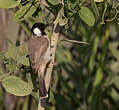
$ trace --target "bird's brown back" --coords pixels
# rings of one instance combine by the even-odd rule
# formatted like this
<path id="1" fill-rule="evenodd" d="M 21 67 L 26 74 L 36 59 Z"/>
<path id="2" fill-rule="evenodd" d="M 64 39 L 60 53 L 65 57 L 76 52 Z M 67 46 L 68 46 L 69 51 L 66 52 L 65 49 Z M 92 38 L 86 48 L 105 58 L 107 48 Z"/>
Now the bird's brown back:
<path id="1" fill-rule="evenodd" d="M 32 37 L 29 41 L 29 48 L 28 46 L 30 60 L 32 64 L 33 69 L 37 72 L 38 72 L 38 69 L 41 64 L 42 64 L 45 53 L 49 45 L 48 39 L 44 37 L 36 37 L 38 36 L 34 37 L 32 40 Z"/>

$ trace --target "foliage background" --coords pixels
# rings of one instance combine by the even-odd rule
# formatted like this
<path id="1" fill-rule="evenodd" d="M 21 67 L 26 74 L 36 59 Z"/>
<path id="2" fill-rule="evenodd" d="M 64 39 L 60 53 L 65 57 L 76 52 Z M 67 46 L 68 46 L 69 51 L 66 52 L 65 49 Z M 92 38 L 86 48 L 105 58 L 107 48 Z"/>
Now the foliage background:
<path id="1" fill-rule="evenodd" d="M 34 8 L 29 12 L 21 17 L 22 14 L 24 14 L 24 11 L 20 11 L 21 15 L 19 14 L 18 10 L 22 9 L 21 4 L 15 8 L 8 10 L 0 9 L 0 50 L 7 50 L 11 53 L 0 54 L 0 78 L 1 80 L 6 73 L 10 73 L 10 75 L 16 75 L 25 81 L 29 83 L 28 75 L 29 77 L 29 70 L 31 74 L 32 73 L 29 67 L 29 65 L 26 59 L 27 53 L 27 46 L 28 40 L 30 36 L 30 29 L 33 23 L 38 21 L 46 23 L 58 23 L 61 25 L 60 36 L 56 52 L 56 59 L 52 77 L 51 86 L 49 93 L 48 105 L 46 106 L 46 110 L 119 110 L 119 47 L 119 23 L 118 18 L 119 10 L 118 12 L 119 1 L 113 0 L 107 1 L 103 1 L 97 0 L 98 2 L 96 3 L 92 0 L 88 1 L 88 0 L 81 1 L 77 0 L 76 1 L 70 0 L 64 0 L 63 3 L 69 3 L 63 6 L 64 11 L 61 10 L 60 2 L 55 0 L 47 0 L 51 2 L 48 4 L 49 8 L 48 13 L 42 5 L 38 5 L 34 13 Z M 0 110 L 36 110 L 38 101 L 35 96 L 37 92 L 36 92 L 34 88 L 34 94 L 29 95 L 24 97 L 19 97 L 12 95 L 5 91 L 1 83 L 0 88 Z M 89 15 L 90 12 L 85 12 L 89 17 L 89 21 L 84 14 L 83 19 L 79 13 L 80 6 L 86 6 L 92 11 L 93 15 Z M 64 39 L 73 39 L 78 41 L 82 41 L 91 43 L 91 45 L 78 44 L 65 41 Z M 47 34 L 51 37 L 52 33 L 53 26 L 52 25 L 46 29 Z M 14 55 L 16 50 L 20 51 L 20 53 L 17 51 L 18 55 L 18 59 L 15 59 Z M 89 23 L 94 19 L 90 19 L 93 16 L 95 17 L 95 24 Z M 28 5 L 29 1 L 25 2 L 21 1 L 25 4 L 24 6 Z M 34 76 L 36 81 L 37 81 L 36 75 L 32 75 Z M 18 13 L 14 16 L 14 12 Z M 7 59 L 3 59 L 4 55 Z M 33 12 L 34 14 L 30 14 Z M 50 13 L 53 12 L 54 14 Z M 79 9 L 76 8 L 79 7 Z"/>

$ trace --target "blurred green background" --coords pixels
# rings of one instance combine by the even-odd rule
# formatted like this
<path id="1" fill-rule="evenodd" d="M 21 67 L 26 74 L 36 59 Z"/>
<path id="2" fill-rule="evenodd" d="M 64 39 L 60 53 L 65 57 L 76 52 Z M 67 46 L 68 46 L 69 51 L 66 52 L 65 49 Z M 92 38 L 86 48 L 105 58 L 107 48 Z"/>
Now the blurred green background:
<path id="1" fill-rule="evenodd" d="M 78 15 L 75 15 L 70 21 L 69 25 L 63 26 L 60 32 L 60 37 L 57 48 L 56 53 L 56 58 L 52 76 L 51 84 L 49 92 L 49 96 L 48 103 L 45 110 L 119 110 L 119 21 L 106 22 L 104 25 L 99 23 L 92 27 L 90 27 L 82 21 L 80 19 Z M 22 47 L 27 49 L 27 45 L 30 34 L 30 30 L 32 23 L 32 19 L 25 21 L 17 23 L 13 22 L 13 12 L 6 11 L 0 8 L 0 50 L 7 50 L 10 46 L 10 45 L 14 44 L 18 41 L 20 41 Z M 0 85 L 0 110 L 37 110 L 37 102 L 31 95 L 24 97 L 17 97 L 12 95 L 8 93 L 3 89 L 2 85 Z M 90 45 L 80 44 L 73 43 L 61 40 L 62 38 L 66 38 L 90 43 Z M 50 27 L 46 30 L 50 37 L 52 28 Z M 24 73 L 22 75 L 22 69 L 19 76 L 26 80 Z M 4 71 L 1 67 L 0 74 Z"/>

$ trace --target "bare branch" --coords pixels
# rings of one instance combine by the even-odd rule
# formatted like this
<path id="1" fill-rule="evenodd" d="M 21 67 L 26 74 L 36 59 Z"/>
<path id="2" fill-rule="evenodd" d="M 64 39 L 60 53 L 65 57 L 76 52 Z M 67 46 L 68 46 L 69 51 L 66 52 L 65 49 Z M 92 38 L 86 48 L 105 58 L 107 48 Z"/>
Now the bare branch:
<path id="1" fill-rule="evenodd" d="M 45 82 L 47 91 L 49 90 L 50 82 L 53 68 L 55 59 L 55 53 L 56 49 L 59 36 L 59 31 L 57 32 L 55 31 L 57 27 L 57 24 L 54 25 L 54 29 L 51 39 L 51 53 L 52 51 L 51 61 L 49 65 L 48 66 L 45 78 Z M 44 98 L 44 101 L 43 99 L 41 103 L 41 100 L 39 100 L 38 110 L 45 110 L 45 107 L 40 106 L 42 105 L 42 103 L 46 103 L 46 98 Z"/>
<path id="2" fill-rule="evenodd" d="M 52 54 L 51 59 L 52 59 L 49 65 L 48 64 L 47 72 L 45 78 L 45 82 L 47 91 L 48 91 L 50 83 L 52 72 L 54 64 L 55 58 L 55 53 L 56 49 L 59 36 L 59 31 L 57 32 L 55 32 L 56 28 L 56 24 L 54 27 L 54 31 L 51 39 L 51 50 Z"/>

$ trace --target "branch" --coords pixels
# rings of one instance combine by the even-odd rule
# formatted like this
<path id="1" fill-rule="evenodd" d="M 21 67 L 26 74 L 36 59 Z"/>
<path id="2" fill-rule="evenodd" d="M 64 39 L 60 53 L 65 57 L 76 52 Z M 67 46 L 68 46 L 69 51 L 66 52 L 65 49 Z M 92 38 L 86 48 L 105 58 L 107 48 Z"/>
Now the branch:
<path id="1" fill-rule="evenodd" d="M 52 59 L 49 65 L 48 66 L 45 78 L 45 82 L 47 91 L 48 91 L 50 83 L 52 72 L 55 60 L 55 53 L 56 49 L 59 36 L 59 31 L 57 32 L 55 32 L 57 25 L 58 24 L 55 24 L 53 33 L 51 39 L 51 50 L 52 54 L 51 59 Z"/>
<path id="2" fill-rule="evenodd" d="M 47 91 L 49 90 L 50 82 L 53 68 L 55 59 L 55 53 L 56 49 L 59 36 L 59 31 L 56 32 L 56 28 L 58 27 L 56 23 L 54 26 L 54 30 L 51 38 L 51 53 L 52 51 L 51 61 L 48 66 L 45 78 L 45 82 Z M 44 98 L 44 101 L 43 99 L 41 103 L 41 99 L 39 102 L 38 106 L 38 110 L 45 110 L 45 107 L 42 107 L 41 104 L 44 103 L 46 103 L 46 98 Z M 45 105 L 46 105 L 47 104 L 45 104 Z"/>
<path id="3" fill-rule="evenodd" d="M 91 44 L 86 42 L 74 40 L 67 39 L 65 38 L 66 39 L 61 39 L 61 41 L 66 41 L 71 43 L 84 44 L 89 45 Z"/>

